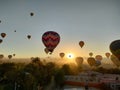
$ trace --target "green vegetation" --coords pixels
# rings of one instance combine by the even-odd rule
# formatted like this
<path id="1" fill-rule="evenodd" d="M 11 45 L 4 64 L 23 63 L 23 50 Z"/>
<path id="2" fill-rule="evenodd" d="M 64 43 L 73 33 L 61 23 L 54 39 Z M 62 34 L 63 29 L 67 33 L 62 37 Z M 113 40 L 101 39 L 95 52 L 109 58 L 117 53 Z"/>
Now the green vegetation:
<path id="1" fill-rule="evenodd" d="M 5 63 L 1 63 L 0 66 L 0 90 L 37 90 L 38 87 L 40 87 L 44 90 L 45 90 L 45 87 L 49 85 L 54 78 L 54 88 L 62 88 L 64 85 L 64 75 L 76 75 L 81 72 L 84 71 L 82 67 L 83 66 L 78 66 L 74 64 L 67 64 L 59 65 L 53 62 L 49 62 L 41 61 L 39 57 L 31 59 L 31 62 L 27 64 L 28 63 L 8 63 L 10 62 Z M 103 73 L 120 74 L 120 70 L 117 68 L 110 69 L 106 69 L 102 67 L 98 67 L 98 68 L 92 70 L 95 71 Z"/>

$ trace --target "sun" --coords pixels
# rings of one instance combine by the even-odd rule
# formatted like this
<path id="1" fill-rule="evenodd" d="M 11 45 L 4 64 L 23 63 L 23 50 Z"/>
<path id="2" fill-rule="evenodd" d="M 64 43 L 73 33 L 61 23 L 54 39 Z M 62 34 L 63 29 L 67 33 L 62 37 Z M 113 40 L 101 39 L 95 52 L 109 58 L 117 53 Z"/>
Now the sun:
<path id="1" fill-rule="evenodd" d="M 74 58 L 74 54 L 70 53 L 68 53 L 67 56 L 68 59 L 73 59 Z"/>

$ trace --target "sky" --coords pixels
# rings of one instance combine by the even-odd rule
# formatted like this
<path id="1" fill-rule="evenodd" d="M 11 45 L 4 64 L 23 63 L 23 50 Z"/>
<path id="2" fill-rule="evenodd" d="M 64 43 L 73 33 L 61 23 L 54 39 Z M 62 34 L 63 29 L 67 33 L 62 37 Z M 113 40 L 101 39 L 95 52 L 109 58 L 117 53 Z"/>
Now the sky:
<path id="1" fill-rule="evenodd" d="M 86 56 L 88 57 L 90 52 L 93 52 L 94 56 L 99 54 L 100 55 L 105 56 L 105 52 L 110 52 L 109 47 L 110 43 L 115 40 L 120 39 L 120 0 L 0 0 L 0 21 L 1 19 L 0 28 L 0 33 L 4 32 L 8 35 L 3 39 L 3 41 L 0 45 L 0 54 L 4 54 L 6 56 L 10 54 L 16 54 L 16 57 L 20 58 L 39 57 L 45 57 L 50 56 L 45 53 L 44 50 L 45 47 L 41 39 L 44 32 L 49 31 L 54 31 L 58 33 L 59 33 L 60 37 L 61 37 L 60 42 L 56 48 L 51 56 L 59 57 L 59 53 L 61 52 L 68 53 L 72 53 L 76 56 Z M 82 49 L 79 45 L 79 41 L 84 41 L 85 44 Z M 28 33 L 29 34 L 31 35 L 31 39 L 29 41 L 27 38 Z M 30 16 L 30 12 L 34 12 L 34 16 Z M 16 30 L 16 32 L 13 31 Z"/>

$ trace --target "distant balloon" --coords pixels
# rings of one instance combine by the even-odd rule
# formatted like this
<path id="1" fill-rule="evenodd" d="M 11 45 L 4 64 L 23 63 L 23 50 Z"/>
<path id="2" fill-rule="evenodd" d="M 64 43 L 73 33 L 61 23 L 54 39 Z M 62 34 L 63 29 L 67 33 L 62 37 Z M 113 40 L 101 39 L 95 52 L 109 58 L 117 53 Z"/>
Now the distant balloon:
<path id="1" fill-rule="evenodd" d="M 89 56 L 92 57 L 93 55 L 92 51 L 91 53 L 90 51 Z"/>
<path id="2" fill-rule="evenodd" d="M 76 57 L 75 60 L 78 65 L 81 66 L 84 60 L 83 57 Z"/>
<path id="3" fill-rule="evenodd" d="M 0 39 L 0 43 L 4 42 L 2 41 L 4 40 Z"/>
<path id="4" fill-rule="evenodd" d="M 1 24 L 1 19 L 0 22 Z"/>
<path id="5" fill-rule="evenodd" d="M 88 63 L 91 67 L 96 65 L 96 62 L 95 58 L 91 57 L 90 56 L 87 60 Z"/>
<path id="6" fill-rule="evenodd" d="M 117 40 L 113 41 L 110 45 L 110 50 L 114 56 L 115 55 L 120 61 L 120 40 Z"/>
<path id="7" fill-rule="evenodd" d="M 120 66 L 120 61 L 115 55 L 111 55 L 111 57 L 110 58 L 113 63 L 118 67 Z"/>
<path id="8" fill-rule="evenodd" d="M 34 13 L 32 12 L 31 11 L 30 16 L 34 16 Z"/>
<path id="9" fill-rule="evenodd" d="M 98 60 L 102 60 L 103 59 L 101 55 L 96 55 L 95 59 Z"/>
<path id="10" fill-rule="evenodd" d="M 49 51 L 46 47 L 44 50 L 47 55 L 49 52 Z"/>
<path id="11" fill-rule="evenodd" d="M 16 54 L 13 54 L 14 57 Z"/>
<path id="12" fill-rule="evenodd" d="M 62 59 L 65 55 L 65 53 L 61 52 L 63 53 L 59 53 L 59 54 Z"/>
<path id="13" fill-rule="evenodd" d="M 16 32 L 16 30 L 13 31 Z"/>
<path id="14" fill-rule="evenodd" d="M 56 47 L 59 43 L 60 41 L 60 37 L 58 33 L 54 31 L 49 31 L 45 32 L 42 36 L 42 41 L 45 46 L 51 54 L 52 54 L 52 53 Z"/>
<path id="15" fill-rule="evenodd" d="M 31 35 L 28 35 L 27 38 L 30 39 L 31 39 Z"/>
<path id="16" fill-rule="evenodd" d="M 100 66 L 101 65 L 101 61 L 100 60 L 96 60 L 96 65 L 94 66 Z"/>
<path id="17" fill-rule="evenodd" d="M 11 59 L 12 57 L 12 55 L 8 55 L 8 58 Z"/>
<path id="18" fill-rule="evenodd" d="M 4 55 L 2 54 L 0 54 L 0 59 L 3 59 Z"/>
<path id="19" fill-rule="evenodd" d="M 106 52 L 105 55 L 108 59 L 110 57 L 110 53 L 108 52 Z"/>
<path id="20" fill-rule="evenodd" d="M 81 48 L 84 46 L 84 41 L 80 41 L 79 44 Z"/>
<path id="21" fill-rule="evenodd" d="M 6 37 L 6 33 L 1 33 L 1 37 L 4 38 Z"/>

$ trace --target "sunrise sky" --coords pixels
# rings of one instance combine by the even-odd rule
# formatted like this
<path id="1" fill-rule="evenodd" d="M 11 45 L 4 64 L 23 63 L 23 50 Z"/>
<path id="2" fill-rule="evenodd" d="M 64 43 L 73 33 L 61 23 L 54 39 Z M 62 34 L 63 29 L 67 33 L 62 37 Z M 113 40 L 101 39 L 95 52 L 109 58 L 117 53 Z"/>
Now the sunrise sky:
<path id="1" fill-rule="evenodd" d="M 48 56 L 44 51 L 45 46 L 43 44 L 41 38 L 44 32 L 49 31 L 55 31 L 60 34 L 61 39 L 59 44 L 55 49 L 52 55 L 52 56 L 59 57 L 59 53 L 61 52 L 68 53 L 72 53 L 76 56 L 89 56 L 89 52 L 93 52 L 94 56 L 98 54 L 105 56 L 104 54 L 107 52 L 110 52 L 109 47 L 110 43 L 115 40 L 120 39 L 120 0 L 0 0 L 0 21 L 1 19 L 0 28 L 0 33 L 4 32 L 8 35 L 3 39 L 3 41 L 0 45 L 0 54 L 4 54 L 6 56 L 10 54 L 16 54 L 16 57 L 20 57 L 24 58 L 33 56 L 46 57 Z M 81 47 L 80 49 L 79 42 L 81 40 L 85 42 L 85 44 L 82 49 Z M 31 40 L 27 39 L 28 34 L 32 35 L 31 36 Z M 30 16 L 30 12 L 34 12 L 34 16 Z M 1 40 L 3 38 L 1 37 L 0 37 Z M 13 31 L 16 30 L 16 32 Z"/>

